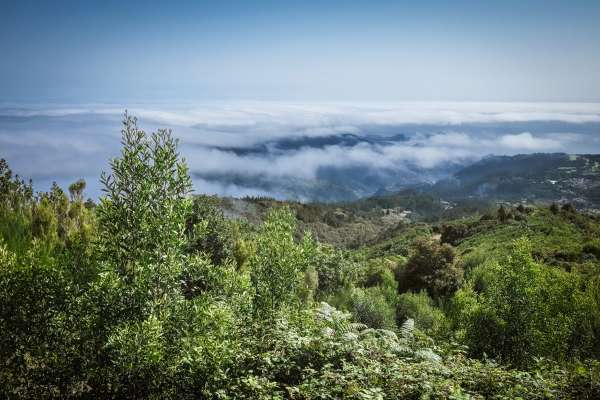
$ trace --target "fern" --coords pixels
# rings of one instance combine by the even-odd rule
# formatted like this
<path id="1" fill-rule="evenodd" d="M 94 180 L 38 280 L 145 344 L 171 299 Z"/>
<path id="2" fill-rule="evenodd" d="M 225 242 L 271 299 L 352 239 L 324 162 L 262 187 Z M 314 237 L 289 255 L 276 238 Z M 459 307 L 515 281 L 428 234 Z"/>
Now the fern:
<path id="1" fill-rule="evenodd" d="M 400 335 L 402 338 L 409 339 L 413 337 L 415 324 L 413 319 L 412 318 L 408 318 L 407 320 L 403 322 L 399 330 Z"/>
<path id="2" fill-rule="evenodd" d="M 437 354 L 432 350 L 428 348 L 418 350 L 414 353 L 414 357 L 419 360 L 433 362 L 440 362 L 443 358 Z"/>

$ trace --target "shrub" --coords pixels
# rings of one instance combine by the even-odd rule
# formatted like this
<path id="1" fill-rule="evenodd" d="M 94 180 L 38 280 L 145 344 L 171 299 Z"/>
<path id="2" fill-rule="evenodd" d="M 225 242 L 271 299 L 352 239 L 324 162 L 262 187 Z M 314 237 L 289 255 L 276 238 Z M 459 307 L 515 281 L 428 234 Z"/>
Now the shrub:
<path id="1" fill-rule="evenodd" d="M 350 287 L 356 282 L 358 275 L 358 265 L 348 257 L 345 253 L 329 245 L 319 245 L 316 250 L 310 263 L 315 266 L 317 274 L 318 286 L 316 294 L 318 299 L 323 299 L 337 291 Z"/>
<path id="2" fill-rule="evenodd" d="M 312 260 L 311 254 L 315 252 L 312 241 L 303 241 L 304 247 L 294 242 L 295 224 L 295 217 L 288 207 L 283 208 L 274 208 L 269 211 L 261 232 L 256 239 L 256 251 L 249 261 L 252 282 L 255 289 L 254 302 L 254 309 L 257 317 L 265 317 L 271 320 L 275 317 L 276 311 L 285 305 L 290 305 L 298 300 L 297 295 L 301 287 L 302 275 L 306 270 Z"/>
<path id="3" fill-rule="evenodd" d="M 222 211 L 219 207 L 219 200 L 217 197 L 201 195 L 194 198 L 191 212 L 186 221 L 187 247 L 186 249 L 188 253 L 205 253 L 210 257 L 211 261 L 214 265 L 219 265 L 234 257 L 235 249 L 233 234 L 230 224 L 226 221 Z"/>
<path id="4" fill-rule="evenodd" d="M 475 294 L 473 280 L 456 295 L 454 302 L 458 312 L 454 313 L 454 322 L 465 330 L 465 337 L 472 355 L 479 357 L 485 354 L 519 366 L 530 365 L 536 357 L 550 357 L 561 361 L 583 356 L 590 356 L 599 344 L 594 332 L 600 327 L 596 322 L 590 320 L 589 316 L 596 314 L 591 296 L 581 290 L 582 283 L 577 275 L 538 264 L 532 260 L 530 244 L 525 238 L 515 241 L 512 251 L 502 263 L 489 263 L 482 267 L 483 271 L 475 273 L 474 277 L 483 279 L 479 294 Z"/>
<path id="5" fill-rule="evenodd" d="M 445 315 L 439 308 L 435 307 L 432 300 L 424 290 L 418 293 L 405 293 L 400 295 L 397 300 L 396 315 L 397 321 L 399 325 L 408 319 L 413 319 L 417 328 L 434 337 L 440 336 L 447 330 L 448 326 Z"/>
<path id="6" fill-rule="evenodd" d="M 600 259 L 600 240 L 596 239 L 594 240 L 589 241 L 583 245 L 582 252 L 585 253 L 593 255 L 598 259 Z"/>
<path id="7" fill-rule="evenodd" d="M 395 313 L 394 304 L 390 304 L 380 287 L 373 287 L 364 289 L 357 288 L 351 291 L 347 306 L 358 322 L 360 322 L 370 327 L 378 329 L 391 329 L 395 328 Z"/>
<path id="8" fill-rule="evenodd" d="M 367 266 L 364 272 L 361 281 L 362 286 L 366 287 L 381 286 L 393 288 L 395 289 L 397 286 L 395 279 L 395 275 L 396 265 L 384 259 L 377 259 L 371 261 Z"/>
<path id="9" fill-rule="evenodd" d="M 416 291 L 426 290 L 431 297 L 435 299 L 447 296 L 455 292 L 459 287 L 462 277 L 462 271 L 454 265 L 454 260 L 455 254 L 453 248 L 446 244 L 440 244 L 434 241 L 425 239 L 419 239 L 415 245 L 415 252 L 408 260 L 405 268 L 397 274 L 398 288 L 400 293 L 404 293 L 408 291 Z"/>
<path id="10" fill-rule="evenodd" d="M 453 225 L 443 225 L 441 233 L 441 237 L 440 239 L 442 243 L 447 243 L 453 246 L 457 246 L 463 239 L 469 236 L 470 232 L 469 226 L 462 224 L 457 224 Z"/>

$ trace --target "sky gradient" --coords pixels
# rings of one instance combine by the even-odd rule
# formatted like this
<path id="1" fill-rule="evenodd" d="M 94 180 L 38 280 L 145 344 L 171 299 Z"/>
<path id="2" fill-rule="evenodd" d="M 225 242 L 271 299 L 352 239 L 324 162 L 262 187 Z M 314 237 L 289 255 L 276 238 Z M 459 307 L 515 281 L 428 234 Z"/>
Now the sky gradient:
<path id="1" fill-rule="evenodd" d="M 361 196 L 395 185 L 442 179 L 457 168 L 492 153 L 509 155 L 540 152 L 600 153 L 600 1 L 451 0 L 399 1 L 356 0 L 348 1 L 118 1 L 0 0 L 0 154 L 20 176 L 33 179 L 36 190 L 46 190 L 54 179 L 64 187 L 80 177 L 88 181 L 88 194 L 99 197 L 98 175 L 119 152 L 120 122 L 125 108 L 139 118 L 143 129 L 172 128 L 188 161 L 196 191 L 226 195 L 263 195 L 309 199 L 315 188 L 328 192 L 333 184 Z"/>
<path id="2" fill-rule="evenodd" d="M 74 103 L 91 102 L 139 102 L 164 103 L 212 100 L 359 101 L 600 101 L 600 1 L 432 1 L 412 2 L 390 1 L 213 1 L 165 2 L 143 1 L 48 1 L 4 0 L 0 2 L 0 101 L 5 103 L 36 102 Z"/>

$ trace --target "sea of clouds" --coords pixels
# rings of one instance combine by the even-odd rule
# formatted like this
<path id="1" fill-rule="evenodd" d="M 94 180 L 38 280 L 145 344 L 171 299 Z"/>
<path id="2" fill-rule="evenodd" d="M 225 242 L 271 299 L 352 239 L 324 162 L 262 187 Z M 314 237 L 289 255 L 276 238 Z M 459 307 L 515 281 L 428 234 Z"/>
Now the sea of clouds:
<path id="1" fill-rule="evenodd" d="M 257 195 L 311 199 L 312 182 L 359 187 L 354 192 L 356 196 L 367 195 L 384 186 L 440 179 L 456 169 L 489 154 L 504 155 L 541 152 L 600 153 L 600 103 L 424 103 L 363 104 L 234 102 L 214 104 L 47 105 L 0 105 L 0 157 L 6 158 L 15 172 L 34 181 L 36 189 L 45 190 L 54 179 L 63 186 L 80 177 L 88 181 L 88 194 L 94 198 L 101 194 L 97 181 L 101 171 L 107 169 L 107 160 L 118 155 L 121 123 L 124 110 L 138 117 L 140 127 L 148 131 L 170 127 L 181 142 L 181 151 L 190 166 L 196 192 L 238 196 Z M 360 180 L 361 173 L 369 179 Z"/>

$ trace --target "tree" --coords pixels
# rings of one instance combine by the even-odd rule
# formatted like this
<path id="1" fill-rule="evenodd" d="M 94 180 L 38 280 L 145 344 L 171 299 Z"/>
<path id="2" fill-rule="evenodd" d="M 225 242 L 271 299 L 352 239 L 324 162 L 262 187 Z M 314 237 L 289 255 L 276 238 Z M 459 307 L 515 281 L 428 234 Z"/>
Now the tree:
<path id="1" fill-rule="evenodd" d="M 505 208 L 502 204 L 498 210 L 498 220 L 502 222 L 506 222 L 507 220 L 511 218 L 511 215 Z"/>
<path id="2" fill-rule="evenodd" d="M 6 160 L 2 158 L 0 161 L 0 206 L 3 207 L 9 208 L 16 212 L 32 202 L 33 198 L 33 190 L 31 180 L 27 183 L 17 175 L 13 176 L 13 173 Z"/>
<path id="3" fill-rule="evenodd" d="M 516 239 L 510 253 L 501 263 L 493 262 L 483 266 L 477 272 L 485 282 L 481 293 L 475 293 L 472 282 L 459 291 L 453 301 L 459 311 L 454 317 L 457 324 L 465 329 L 465 337 L 472 355 L 480 357 L 485 354 L 513 365 L 526 366 L 534 362 L 536 357 L 548 357 L 561 361 L 579 356 L 593 356 L 598 347 L 597 322 L 589 317 L 597 314 L 592 296 L 582 290 L 582 281 L 578 275 L 536 263 L 531 256 L 531 244 L 527 238 Z"/>
<path id="4" fill-rule="evenodd" d="M 358 274 L 358 266 L 354 261 L 350 260 L 344 252 L 329 245 L 318 244 L 314 253 L 312 263 L 315 266 L 318 278 L 317 297 L 322 299 L 338 291 L 349 287 L 357 280 Z"/>
<path id="5" fill-rule="evenodd" d="M 63 242 L 67 239 L 69 232 L 69 227 L 70 223 L 68 214 L 70 205 L 68 197 L 55 181 L 53 183 L 50 192 L 42 195 L 48 198 L 54 209 L 57 221 L 57 230 L 58 236 Z"/>
<path id="6" fill-rule="evenodd" d="M 42 198 L 35 206 L 32 211 L 32 220 L 31 227 L 33 236 L 37 238 L 44 239 L 51 244 L 56 240 L 57 232 L 57 221 L 55 212 L 53 206 L 47 198 Z"/>
<path id="7" fill-rule="evenodd" d="M 219 207 L 219 200 L 217 197 L 201 195 L 194 198 L 192 212 L 187 219 L 186 224 L 186 233 L 188 237 L 187 250 L 190 253 L 204 253 L 208 255 L 214 265 L 220 265 L 233 257 L 235 246 L 230 226 Z"/>
<path id="8" fill-rule="evenodd" d="M 462 277 L 462 271 L 454 265 L 455 252 L 453 248 L 447 244 L 441 244 L 429 239 L 421 239 L 416 242 L 416 246 L 415 253 L 408 259 L 405 269 L 397 273 L 398 287 L 400 293 L 411 291 L 415 292 L 426 290 L 431 297 L 435 299 L 454 293 L 459 288 Z"/>
<path id="9" fill-rule="evenodd" d="M 137 119 L 126 114 L 123 122 L 121 156 L 111 161 L 111 174 L 102 173 L 101 180 L 105 194 L 97 209 L 100 231 L 101 254 L 106 261 L 119 271 L 122 276 L 134 278 L 138 267 L 159 264 L 180 253 L 185 241 L 185 219 L 190 210 L 190 201 L 187 194 L 191 191 L 191 182 L 185 160 L 179 158 L 177 150 L 177 142 L 172 136 L 170 130 L 160 130 L 149 136 L 137 127 Z"/>
<path id="10" fill-rule="evenodd" d="M 300 288 L 301 273 L 305 271 L 309 257 L 305 257 L 305 249 L 294 242 L 294 233 L 296 228 L 294 215 L 288 207 L 271 209 L 256 242 L 256 253 L 250 258 L 251 277 L 252 283 L 255 289 L 254 304 L 255 315 L 273 319 L 277 310 L 283 306 L 291 304 L 299 299 L 297 294 Z"/>
<path id="11" fill-rule="evenodd" d="M 71 200 L 74 201 L 82 201 L 83 199 L 83 191 L 85 190 L 86 186 L 86 181 L 82 179 L 80 179 L 70 185 L 69 187 L 69 191 L 71 196 Z"/>

